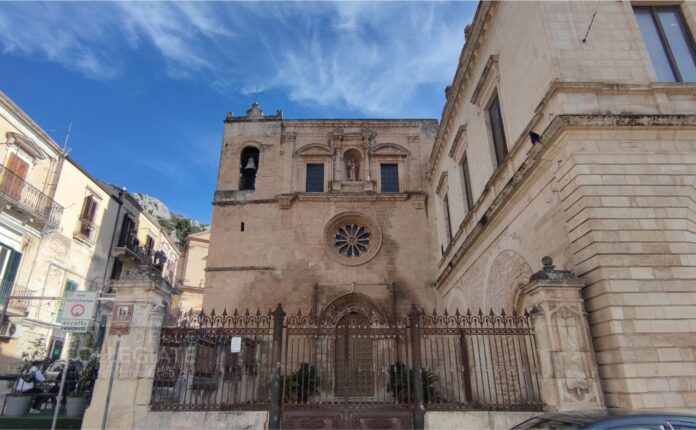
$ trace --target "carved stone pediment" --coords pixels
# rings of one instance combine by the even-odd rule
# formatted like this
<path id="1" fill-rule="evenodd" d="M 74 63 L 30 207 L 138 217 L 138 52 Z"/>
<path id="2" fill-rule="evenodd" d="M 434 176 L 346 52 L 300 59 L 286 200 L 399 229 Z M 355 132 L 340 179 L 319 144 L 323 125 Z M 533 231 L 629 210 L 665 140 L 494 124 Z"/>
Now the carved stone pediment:
<path id="1" fill-rule="evenodd" d="M 28 155 L 35 161 L 40 160 L 47 158 L 47 157 L 43 150 L 31 139 L 14 132 L 6 132 L 7 143 L 10 145 L 15 145 Z"/>
<path id="2" fill-rule="evenodd" d="M 379 157 L 406 157 L 411 154 L 406 148 L 401 145 L 394 143 L 381 143 L 372 147 L 369 152 L 372 156 Z"/>
<path id="3" fill-rule="evenodd" d="M 295 151 L 295 155 L 301 157 L 329 157 L 333 155 L 334 151 L 330 146 L 323 144 L 317 143 L 313 143 L 304 146 L 300 148 Z"/>

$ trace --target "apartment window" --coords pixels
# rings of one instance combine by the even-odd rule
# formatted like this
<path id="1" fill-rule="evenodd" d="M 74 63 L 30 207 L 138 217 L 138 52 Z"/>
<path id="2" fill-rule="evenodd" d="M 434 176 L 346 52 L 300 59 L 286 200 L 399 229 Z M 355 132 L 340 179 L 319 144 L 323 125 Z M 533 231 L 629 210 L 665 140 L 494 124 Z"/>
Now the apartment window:
<path id="1" fill-rule="evenodd" d="M 398 193 L 399 189 L 398 164 L 380 164 L 381 184 L 381 192 L 389 192 Z"/>
<path id="2" fill-rule="evenodd" d="M 488 112 L 491 130 L 497 165 L 500 165 L 507 154 L 508 153 L 506 140 L 504 130 L 501 109 L 498 95 L 496 94 L 493 99 L 488 108 Z"/>
<path id="3" fill-rule="evenodd" d="M 696 82 L 696 52 L 694 46 L 694 42 L 678 6 L 665 6 L 661 7 L 647 6 L 633 7 L 637 21 L 656 73 L 658 81 L 665 82 Z"/>
<path id="4" fill-rule="evenodd" d="M 86 238 L 92 239 L 96 228 L 94 221 L 96 216 L 97 202 L 93 195 L 89 195 L 84 198 L 81 214 L 79 220 L 79 233 Z"/>
<path id="5" fill-rule="evenodd" d="M 121 228 L 118 242 L 117 247 L 124 247 L 132 244 L 133 238 L 133 230 L 135 226 L 135 223 L 130 216 L 124 215 Z"/>
<path id="6" fill-rule="evenodd" d="M 306 169 L 306 192 L 324 192 L 324 164 L 307 164 Z"/>
<path id="7" fill-rule="evenodd" d="M 153 254 L 155 242 L 153 237 L 149 235 L 148 234 L 146 238 L 145 249 L 145 254 L 149 256 Z"/>
<path id="8" fill-rule="evenodd" d="M 468 161 L 466 156 L 464 156 L 460 164 L 461 171 L 462 187 L 467 209 L 470 211 L 473 207 L 474 202 L 471 187 L 471 182 L 469 172 Z"/>
<path id="9" fill-rule="evenodd" d="M 443 199 L 443 211 L 445 219 L 445 224 L 447 237 L 447 245 L 451 242 L 453 236 L 452 233 L 450 210 L 448 194 L 446 193 Z"/>

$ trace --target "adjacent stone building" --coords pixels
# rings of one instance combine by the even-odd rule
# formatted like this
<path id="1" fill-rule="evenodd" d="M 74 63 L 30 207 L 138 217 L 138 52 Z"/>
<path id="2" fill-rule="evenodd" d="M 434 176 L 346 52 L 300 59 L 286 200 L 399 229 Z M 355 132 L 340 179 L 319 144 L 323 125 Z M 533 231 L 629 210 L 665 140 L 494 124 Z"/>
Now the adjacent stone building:
<path id="1" fill-rule="evenodd" d="M 690 2 L 639 4 L 620 2 L 482 2 L 466 34 L 467 38 L 452 85 L 447 90 L 447 101 L 428 166 L 429 196 L 435 206 L 437 243 L 435 287 L 446 307 L 521 308 L 522 290 L 543 256 L 552 256 L 557 267 L 571 270 L 586 284 L 582 291 L 607 407 L 690 409 L 696 408 L 696 241 L 694 236 L 696 151 L 696 68 L 693 39 L 696 28 L 696 7 Z M 592 390 L 582 386 L 567 391 L 581 402 Z M 578 365 L 577 372 L 590 372 L 589 367 Z"/>

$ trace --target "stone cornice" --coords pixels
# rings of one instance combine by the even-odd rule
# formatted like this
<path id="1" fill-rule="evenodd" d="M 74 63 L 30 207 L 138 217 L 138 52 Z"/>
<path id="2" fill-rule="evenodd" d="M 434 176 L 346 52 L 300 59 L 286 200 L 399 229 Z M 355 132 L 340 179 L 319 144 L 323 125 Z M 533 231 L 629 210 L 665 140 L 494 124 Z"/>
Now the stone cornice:
<path id="1" fill-rule="evenodd" d="M 452 242 L 456 241 L 462 234 L 467 224 L 476 222 L 467 236 L 459 246 L 449 246 L 439 264 L 448 263 L 442 269 L 435 283 L 436 288 L 440 288 L 451 273 L 453 269 L 462 259 L 468 250 L 473 246 L 484 231 L 486 225 L 492 221 L 519 188 L 524 181 L 530 177 L 540 162 L 543 154 L 564 132 L 574 130 L 637 128 L 671 127 L 688 128 L 696 128 L 696 115 L 558 115 L 550 123 L 543 132 L 541 141 L 533 146 L 522 163 L 478 219 L 473 221 L 473 215 L 481 212 L 485 199 L 479 198 L 470 212 L 460 226 Z M 499 180 L 506 170 L 502 165 L 496 172 L 489 182 Z"/>
<path id="2" fill-rule="evenodd" d="M 441 122 L 429 160 L 429 166 L 427 172 L 428 179 L 432 182 L 434 172 L 439 162 L 440 156 L 449 139 L 452 126 L 454 113 L 458 111 L 464 98 L 464 94 L 470 83 L 472 69 L 478 64 L 476 58 L 484 41 L 484 37 L 486 33 L 486 24 L 491 20 L 498 8 L 498 2 L 481 1 L 471 26 L 471 30 L 462 51 L 449 94 L 441 116 Z"/>

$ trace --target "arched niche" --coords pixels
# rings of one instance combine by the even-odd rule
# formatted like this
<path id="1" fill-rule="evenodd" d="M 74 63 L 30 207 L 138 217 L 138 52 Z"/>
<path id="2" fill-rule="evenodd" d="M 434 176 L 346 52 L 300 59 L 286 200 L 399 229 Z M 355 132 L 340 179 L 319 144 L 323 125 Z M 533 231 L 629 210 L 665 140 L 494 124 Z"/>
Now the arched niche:
<path id="1" fill-rule="evenodd" d="M 344 175 L 344 179 L 348 181 L 358 181 L 362 179 L 362 172 L 363 158 L 361 153 L 358 149 L 354 148 L 350 148 L 343 153 L 343 165 L 345 174 Z"/>

